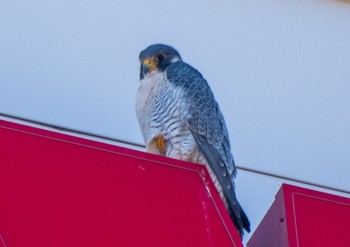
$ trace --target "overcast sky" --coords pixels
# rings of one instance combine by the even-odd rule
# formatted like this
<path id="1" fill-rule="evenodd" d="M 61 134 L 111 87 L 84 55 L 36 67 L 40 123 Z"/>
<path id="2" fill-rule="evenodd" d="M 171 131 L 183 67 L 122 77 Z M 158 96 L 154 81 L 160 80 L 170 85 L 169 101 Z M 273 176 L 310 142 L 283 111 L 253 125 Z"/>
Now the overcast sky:
<path id="1" fill-rule="evenodd" d="M 276 1 L 159 1 L 103 1 L 60 0 L 40 1 L 0 1 L 0 112 L 135 142 L 143 143 L 134 108 L 139 72 L 138 53 L 152 43 L 166 43 L 178 49 L 184 61 L 198 69 L 209 82 L 225 116 L 236 162 L 242 166 L 349 190 L 350 158 L 350 4 L 334 1 Z"/>

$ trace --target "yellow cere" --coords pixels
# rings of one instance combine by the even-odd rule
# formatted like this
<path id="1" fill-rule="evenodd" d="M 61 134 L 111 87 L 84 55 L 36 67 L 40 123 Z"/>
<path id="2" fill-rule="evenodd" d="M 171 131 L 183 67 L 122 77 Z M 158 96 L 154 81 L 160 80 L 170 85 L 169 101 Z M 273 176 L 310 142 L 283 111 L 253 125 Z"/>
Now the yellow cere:
<path id="1" fill-rule="evenodd" d="M 155 61 L 156 60 L 149 58 L 151 59 L 145 59 L 143 62 L 143 64 L 149 67 L 152 72 L 154 70 L 157 69 L 157 65 Z"/>

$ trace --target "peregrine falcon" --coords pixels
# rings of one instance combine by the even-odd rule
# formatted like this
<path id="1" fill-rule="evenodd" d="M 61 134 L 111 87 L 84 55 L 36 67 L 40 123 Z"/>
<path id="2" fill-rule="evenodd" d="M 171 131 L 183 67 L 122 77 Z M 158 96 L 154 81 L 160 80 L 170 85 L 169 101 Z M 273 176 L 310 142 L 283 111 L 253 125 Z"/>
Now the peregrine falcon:
<path id="1" fill-rule="evenodd" d="M 236 175 L 236 168 L 231 151 L 228 133 L 222 113 L 207 82 L 197 70 L 182 61 L 181 56 L 173 47 L 161 44 L 154 44 L 141 51 L 139 58 L 141 64 L 140 73 L 140 84 L 137 95 L 136 104 L 136 111 L 141 130 L 146 146 L 146 151 L 152 153 L 199 164 L 205 165 L 241 237 L 244 229 L 250 233 L 250 222 L 236 198 L 234 179 Z"/>

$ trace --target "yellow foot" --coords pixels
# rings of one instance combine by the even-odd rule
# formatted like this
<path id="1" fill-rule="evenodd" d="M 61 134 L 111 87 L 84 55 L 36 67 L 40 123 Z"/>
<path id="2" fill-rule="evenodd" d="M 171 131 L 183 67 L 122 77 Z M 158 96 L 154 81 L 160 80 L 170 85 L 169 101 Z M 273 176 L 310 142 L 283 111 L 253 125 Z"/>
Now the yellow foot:
<path id="1" fill-rule="evenodd" d="M 165 138 L 161 135 L 160 135 L 156 137 L 156 142 L 158 150 L 162 153 L 164 153 L 166 148 L 166 142 Z"/>

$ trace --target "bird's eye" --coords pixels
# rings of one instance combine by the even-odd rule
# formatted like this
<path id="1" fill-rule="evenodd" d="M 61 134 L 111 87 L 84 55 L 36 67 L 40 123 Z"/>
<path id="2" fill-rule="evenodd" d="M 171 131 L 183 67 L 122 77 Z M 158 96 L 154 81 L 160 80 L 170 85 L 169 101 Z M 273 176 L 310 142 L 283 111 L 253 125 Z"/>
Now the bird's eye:
<path id="1" fill-rule="evenodd" d="M 160 61 L 164 60 L 165 56 L 161 54 L 157 56 L 157 60 Z"/>

